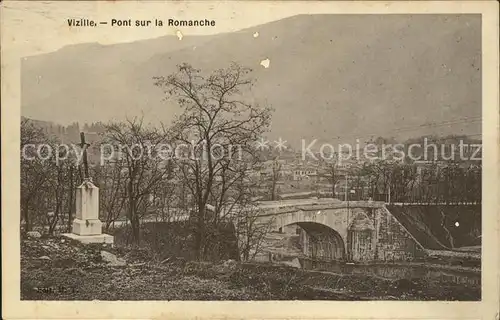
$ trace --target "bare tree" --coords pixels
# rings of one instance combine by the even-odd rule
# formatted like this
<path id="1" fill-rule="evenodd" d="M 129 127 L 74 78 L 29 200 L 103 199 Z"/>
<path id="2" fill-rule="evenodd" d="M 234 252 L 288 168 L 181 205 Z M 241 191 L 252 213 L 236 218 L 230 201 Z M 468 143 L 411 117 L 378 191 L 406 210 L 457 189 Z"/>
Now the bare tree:
<path id="1" fill-rule="evenodd" d="M 161 155 L 161 150 L 157 148 L 166 142 L 166 134 L 156 128 L 144 126 L 142 119 L 135 119 L 120 123 L 111 123 L 106 126 L 105 138 L 107 143 L 115 146 L 118 150 L 119 161 L 123 161 L 123 171 L 125 175 L 124 185 L 127 202 L 127 218 L 130 222 L 132 229 L 132 237 L 135 244 L 139 243 L 140 237 L 140 219 L 146 212 L 150 204 L 150 198 L 153 191 L 158 183 L 165 179 L 169 171 L 169 163 L 168 159 Z"/>
<path id="2" fill-rule="evenodd" d="M 272 165 L 271 182 L 271 200 L 273 201 L 277 199 L 277 189 L 276 191 L 277 184 L 280 178 L 281 170 L 281 162 L 280 164 L 278 160 L 276 157 L 273 161 Z"/>
<path id="3" fill-rule="evenodd" d="M 416 169 L 414 166 L 407 164 L 403 164 L 394 163 L 392 166 L 392 170 L 389 182 L 391 195 L 391 199 L 396 202 L 407 202 L 410 198 L 409 194 L 413 187 L 416 181 Z"/>
<path id="4" fill-rule="evenodd" d="M 125 186 L 127 177 L 125 170 L 124 161 L 121 159 L 114 159 L 105 163 L 101 166 L 96 167 L 94 174 L 96 183 L 100 190 L 99 194 L 100 198 L 100 213 L 104 223 L 104 230 L 108 232 L 114 222 L 118 219 L 120 215 L 125 209 L 127 199 Z"/>
<path id="5" fill-rule="evenodd" d="M 69 183 L 68 190 L 68 198 L 67 213 L 68 217 L 67 222 L 67 232 L 71 232 L 72 230 L 73 210 L 76 204 L 75 184 L 76 178 L 75 172 L 76 166 L 72 163 L 69 164 L 68 175 L 68 179 Z"/>
<path id="6" fill-rule="evenodd" d="M 262 252 L 265 237 L 271 230 L 274 220 L 272 219 L 262 219 L 261 214 L 263 213 L 255 200 L 258 193 L 259 187 L 261 182 L 250 180 L 247 176 L 243 176 L 240 180 L 238 180 L 230 191 L 230 195 L 224 203 L 221 217 L 230 219 L 235 227 L 235 231 L 238 242 L 239 256 L 241 260 L 246 261 L 255 258 L 256 255 Z"/>
<path id="7" fill-rule="evenodd" d="M 358 200 L 362 200 L 364 196 L 364 192 L 366 173 L 366 166 L 364 165 L 362 166 L 355 166 L 350 169 L 350 174 L 353 178 L 354 183 L 354 187 L 356 191 L 357 195 L 356 195 Z"/>
<path id="8" fill-rule="evenodd" d="M 60 223 L 65 221 L 63 212 L 68 212 L 68 228 L 71 229 L 71 211 L 74 205 L 74 197 L 76 176 L 74 175 L 75 159 L 71 149 L 62 149 L 58 147 L 59 140 L 54 136 L 48 136 L 30 120 L 23 119 L 21 126 L 21 197 L 22 201 L 21 210 L 26 232 L 32 230 L 34 223 L 47 227 L 48 233 L 53 234 Z"/>
<path id="9" fill-rule="evenodd" d="M 175 121 L 172 132 L 178 144 L 192 146 L 191 155 L 177 161 L 180 174 L 185 183 L 193 201 L 192 219 L 197 223 L 194 232 L 196 253 L 199 260 L 206 259 L 207 240 L 211 232 L 208 228 L 218 223 L 223 208 L 222 204 L 227 200 L 234 185 L 244 177 L 246 167 L 241 164 L 243 160 L 251 164 L 255 142 L 270 124 L 270 109 L 246 102 L 243 95 L 252 87 L 252 81 L 248 76 L 251 70 L 234 64 L 225 69 L 218 70 L 207 76 L 202 75 L 200 71 L 187 64 L 179 65 L 176 73 L 166 77 L 155 77 L 155 84 L 165 90 L 166 96 L 176 98 L 184 113 Z M 213 213 L 207 213 L 207 207 L 213 207 Z"/>
<path id="10" fill-rule="evenodd" d="M 52 193 L 49 199 L 51 199 L 50 214 L 47 215 L 48 233 L 51 235 L 53 235 L 59 221 L 63 208 L 64 201 L 67 194 L 65 188 L 67 184 L 66 182 L 68 177 L 66 175 L 68 172 L 66 164 L 63 162 L 56 164 L 53 162 L 49 164 L 50 174 L 48 182 L 48 189 L 50 193 Z"/>
<path id="11" fill-rule="evenodd" d="M 272 229 L 273 223 L 273 219 L 263 220 L 260 216 L 262 212 L 258 207 L 254 205 L 248 206 L 239 206 L 240 211 L 237 212 L 236 233 L 237 234 L 240 257 L 241 261 L 248 261 L 255 258 L 259 253 L 263 252 L 263 245 L 265 242 L 265 237 Z"/>
<path id="12" fill-rule="evenodd" d="M 177 222 L 183 220 L 187 213 L 184 206 L 187 200 L 185 196 L 185 188 L 182 180 L 177 178 L 175 170 L 174 163 L 170 161 L 165 178 L 158 183 L 156 185 L 152 192 L 152 199 L 153 203 L 152 210 L 153 210 L 157 221 L 168 222 Z"/>
<path id="13" fill-rule="evenodd" d="M 325 163 L 324 168 L 322 175 L 327 180 L 330 185 L 331 190 L 332 198 L 335 198 L 336 194 L 335 188 L 338 182 L 339 182 L 340 176 L 337 171 L 337 162 L 335 161 L 329 161 Z"/>
<path id="14" fill-rule="evenodd" d="M 49 139 L 40 128 L 36 127 L 30 120 L 23 119 L 21 123 L 21 204 L 22 219 L 24 220 L 24 227 L 25 231 L 30 231 L 33 229 L 34 219 L 33 213 L 40 213 L 41 206 L 38 203 L 45 198 L 40 196 L 45 190 L 51 176 L 51 156 L 48 152 L 48 149 L 40 147 L 42 143 L 48 145 Z"/>

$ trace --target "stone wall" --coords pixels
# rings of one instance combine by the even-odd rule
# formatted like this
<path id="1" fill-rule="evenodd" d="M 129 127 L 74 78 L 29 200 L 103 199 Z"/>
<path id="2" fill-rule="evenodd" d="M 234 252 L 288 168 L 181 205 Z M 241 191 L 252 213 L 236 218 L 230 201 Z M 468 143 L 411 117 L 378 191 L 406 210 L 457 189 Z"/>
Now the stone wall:
<path id="1" fill-rule="evenodd" d="M 411 235 L 385 207 L 379 208 L 353 208 L 351 212 L 350 225 L 348 231 L 347 249 L 349 253 L 349 260 L 357 262 L 380 261 L 388 262 L 393 261 L 407 261 L 423 255 L 424 253 L 420 246 Z"/>
<path id="2" fill-rule="evenodd" d="M 376 225 L 377 241 L 374 259 L 378 261 L 395 261 L 410 260 L 423 255 L 424 253 L 421 247 L 412 237 L 409 233 L 386 208 L 375 209 L 373 213 L 375 217 Z"/>

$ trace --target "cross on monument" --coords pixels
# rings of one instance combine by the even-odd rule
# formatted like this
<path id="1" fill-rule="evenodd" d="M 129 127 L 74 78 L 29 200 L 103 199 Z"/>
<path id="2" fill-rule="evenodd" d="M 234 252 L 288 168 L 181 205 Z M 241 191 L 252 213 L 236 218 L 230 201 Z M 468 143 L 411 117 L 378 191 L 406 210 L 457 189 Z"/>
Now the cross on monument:
<path id="1" fill-rule="evenodd" d="M 84 179 L 89 179 L 90 177 L 88 168 L 87 149 L 90 144 L 85 141 L 85 136 L 84 132 L 82 132 L 80 133 L 80 137 L 81 143 L 80 141 L 80 146 L 83 150 L 83 155 L 84 175 Z"/>
<path id="2" fill-rule="evenodd" d="M 81 185 L 76 188 L 76 211 L 75 218 L 72 223 L 72 233 L 62 234 L 66 237 L 85 243 L 100 243 L 113 244 L 113 236 L 102 233 L 102 223 L 99 219 L 99 188 L 92 183 L 89 173 L 87 154 L 87 148 L 90 144 L 85 141 L 85 136 L 84 132 L 80 132 L 80 137 L 81 141 L 80 145 L 83 151 L 82 157 L 84 169 L 84 180 Z"/>

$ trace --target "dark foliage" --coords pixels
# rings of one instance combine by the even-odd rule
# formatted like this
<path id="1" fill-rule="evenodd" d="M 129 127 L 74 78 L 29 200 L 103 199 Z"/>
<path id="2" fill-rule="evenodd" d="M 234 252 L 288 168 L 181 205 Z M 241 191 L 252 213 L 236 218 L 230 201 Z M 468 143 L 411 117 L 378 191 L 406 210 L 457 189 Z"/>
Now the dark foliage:
<path id="1" fill-rule="evenodd" d="M 193 237 L 193 226 L 191 222 L 187 221 L 179 222 L 156 222 L 144 223 L 141 227 L 141 240 L 139 245 L 133 245 L 137 254 L 142 253 L 143 258 L 151 259 L 157 261 L 161 261 L 168 258 L 182 258 L 186 260 L 192 260 L 196 259 L 194 238 Z M 213 235 L 207 238 L 207 260 L 214 261 L 233 259 L 238 260 L 238 254 L 237 241 L 233 225 L 220 223 L 217 230 L 213 230 Z M 123 246 L 128 247 L 131 242 L 131 232 L 130 228 L 125 227 L 114 230 L 115 242 L 118 247 Z"/>

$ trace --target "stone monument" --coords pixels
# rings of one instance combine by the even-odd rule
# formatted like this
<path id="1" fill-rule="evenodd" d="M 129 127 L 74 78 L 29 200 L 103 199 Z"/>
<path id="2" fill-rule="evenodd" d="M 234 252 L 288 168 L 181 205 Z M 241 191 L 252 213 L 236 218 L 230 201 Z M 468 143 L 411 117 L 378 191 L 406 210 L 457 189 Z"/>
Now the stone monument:
<path id="1" fill-rule="evenodd" d="M 86 150 L 89 144 L 86 143 L 83 131 L 81 134 L 81 146 L 83 150 L 83 156 L 84 176 L 83 183 L 77 187 L 76 194 L 76 217 L 72 224 L 72 233 L 63 234 L 65 237 L 79 241 L 83 243 L 100 243 L 113 244 L 113 236 L 102 233 L 102 223 L 99 219 L 99 188 L 94 185 L 89 175 L 87 155 L 87 151 Z"/>

